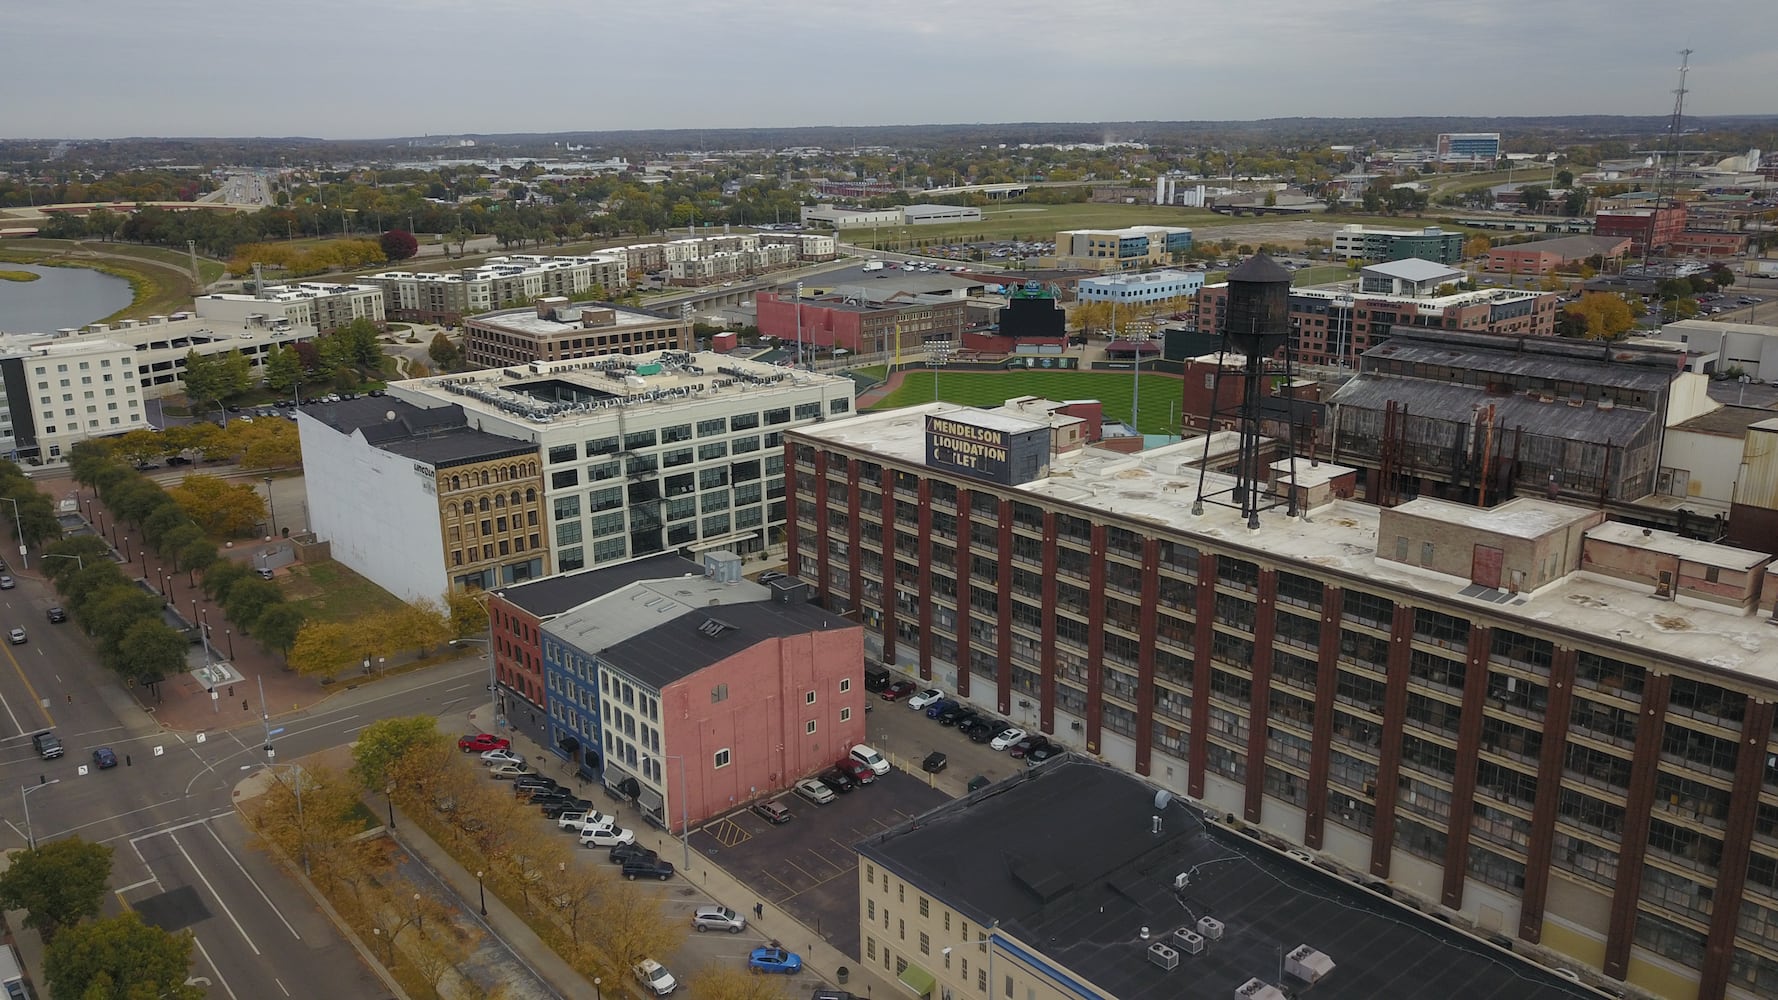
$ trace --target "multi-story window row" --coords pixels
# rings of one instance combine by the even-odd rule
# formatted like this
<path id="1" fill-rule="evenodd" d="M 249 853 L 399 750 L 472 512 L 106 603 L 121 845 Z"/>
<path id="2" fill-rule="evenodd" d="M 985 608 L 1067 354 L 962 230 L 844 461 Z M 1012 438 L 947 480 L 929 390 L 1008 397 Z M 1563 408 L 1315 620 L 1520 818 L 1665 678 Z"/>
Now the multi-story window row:
<path id="1" fill-rule="evenodd" d="M 1176 534 L 997 486 L 847 453 L 816 436 L 790 435 L 785 458 L 795 493 L 790 568 L 841 601 L 857 599 L 886 660 L 916 661 L 922 677 L 948 677 L 961 697 L 1211 803 L 1230 803 L 1244 821 L 1287 832 L 1377 878 L 1431 872 L 1436 902 L 1459 913 L 1507 907 L 1519 938 L 1539 943 L 1550 919 L 1576 925 L 1576 899 L 1609 917 L 1588 928 L 1605 946 L 1604 973 L 1622 979 L 1644 964 L 1702 980 L 1703 995 L 1767 994 L 1778 980 L 1778 750 L 1771 690 L 1573 628 L 1456 605 L 1428 591 L 1360 577 L 1214 538 Z M 844 482 L 855 492 L 823 497 L 829 520 L 810 522 L 818 492 Z M 859 539 L 861 560 L 847 559 L 847 533 Z M 881 572 L 894 555 L 894 601 Z"/>

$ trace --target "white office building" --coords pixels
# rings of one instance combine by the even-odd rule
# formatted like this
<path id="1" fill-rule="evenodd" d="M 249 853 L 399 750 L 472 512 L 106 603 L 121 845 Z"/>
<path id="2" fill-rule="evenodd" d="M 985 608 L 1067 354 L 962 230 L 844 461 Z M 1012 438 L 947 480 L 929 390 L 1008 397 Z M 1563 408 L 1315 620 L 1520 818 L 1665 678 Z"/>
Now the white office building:
<path id="1" fill-rule="evenodd" d="M 707 352 L 662 351 L 640 356 L 608 355 L 392 383 L 389 395 L 419 407 L 461 406 L 474 429 L 535 444 L 543 461 L 547 547 L 556 573 L 662 551 L 726 548 L 745 555 L 779 543 L 785 520 L 782 433 L 792 428 L 852 414 L 855 383 L 844 377 L 788 369 Z M 310 476 L 310 490 L 329 488 Z"/>
<path id="2" fill-rule="evenodd" d="M 0 344 L 0 401 L 0 449 L 6 456 L 31 465 L 64 462 L 68 448 L 79 441 L 148 427 L 138 377 L 138 352 L 128 344 L 99 338 L 24 341 L 8 336 Z"/>
<path id="3" fill-rule="evenodd" d="M 1203 287 L 1205 275 L 1200 271 L 1167 270 L 1120 274 L 1082 279 L 1077 283 L 1077 298 L 1082 301 L 1108 301 L 1120 304 L 1139 304 L 1192 297 Z"/>

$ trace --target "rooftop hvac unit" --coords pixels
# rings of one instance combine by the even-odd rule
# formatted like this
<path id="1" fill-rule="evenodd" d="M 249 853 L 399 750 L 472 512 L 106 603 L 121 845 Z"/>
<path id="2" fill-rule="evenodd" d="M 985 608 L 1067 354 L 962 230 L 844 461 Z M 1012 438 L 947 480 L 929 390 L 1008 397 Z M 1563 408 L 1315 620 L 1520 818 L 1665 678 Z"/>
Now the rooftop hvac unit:
<path id="1" fill-rule="evenodd" d="M 1191 929 L 1182 927 L 1175 931 L 1171 942 L 1173 947 L 1186 954 L 1193 955 L 1201 954 L 1205 947 L 1205 939 L 1200 935 Z"/>
<path id="2" fill-rule="evenodd" d="M 1165 970 L 1173 970 L 1179 963 L 1179 953 L 1169 945 L 1156 942 L 1147 948 L 1149 961 L 1153 964 Z"/>
<path id="3" fill-rule="evenodd" d="M 1279 989 L 1254 977 L 1235 990 L 1236 1000 L 1288 1000 L 1287 995 Z"/>
<path id="4" fill-rule="evenodd" d="M 1313 985 L 1333 971 L 1335 966 L 1330 958 L 1307 944 L 1302 944 L 1287 955 L 1284 967 L 1286 973 L 1306 983 Z"/>
<path id="5" fill-rule="evenodd" d="M 1196 925 L 1197 933 L 1208 940 L 1220 940 L 1224 934 L 1224 923 L 1210 916 L 1200 917 Z"/>

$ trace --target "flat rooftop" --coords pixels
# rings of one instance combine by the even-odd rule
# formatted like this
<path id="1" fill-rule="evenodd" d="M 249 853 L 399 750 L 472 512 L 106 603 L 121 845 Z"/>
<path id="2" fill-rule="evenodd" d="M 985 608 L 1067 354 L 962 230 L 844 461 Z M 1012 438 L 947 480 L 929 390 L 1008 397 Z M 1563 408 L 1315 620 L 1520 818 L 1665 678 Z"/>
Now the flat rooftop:
<path id="1" fill-rule="evenodd" d="M 277 285 L 267 285 L 262 294 L 222 293 L 207 293 L 199 298 L 206 298 L 237 302 L 246 301 L 288 302 L 314 299 L 343 294 L 380 292 L 378 286 L 344 283 L 301 282 L 293 284 Z"/>
<path id="2" fill-rule="evenodd" d="M 1249 529 L 1237 510 L 1207 502 L 1201 515 L 1192 513 L 1204 448 L 1202 441 L 1186 441 L 1126 456 L 1088 447 L 1052 457 L 1049 477 L 1011 488 L 1018 493 L 1116 516 L 1128 522 L 1158 526 L 1186 538 L 1198 537 L 1271 559 L 1292 559 L 1350 579 L 1356 585 L 1388 585 L 1411 592 L 1435 595 L 1449 606 L 1468 606 L 1534 627 L 1559 627 L 1620 648 L 1626 656 L 1661 655 L 1753 682 L 1778 685 L 1778 631 L 1753 614 L 1737 614 L 1697 602 L 1657 600 L 1650 589 L 1582 571 L 1499 603 L 1467 581 L 1376 557 L 1381 508 L 1354 500 L 1337 500 L 1292 519 L 1280 508 L 1262 513 L 1258 529 Z M 837 445 L 918 467 L 925 464 L 925 418 L 932 413 L 973 420 L 977 410 L 948 403 L 932 403 L 800 427 L 790 432 L 792 437 Z M 1233 479 L 1213 472 L 1206 473 L 1206 494 L 1233 487 Z"/>
<path id="3" fill-rule="evenodd" d="M 559 335 L 612 332 L 641 326 L 654 327 L 681 322 L 678 318 L 640 310 L 628 309 L 608 303 L 596 302 L 576 302 L 556 309 L 562 319 L 539 316 L 535 307 L 530 306 L 483 313 L 470 317 L 469 321 L 484 327 L 496 327 L 506 331 L 541 337 Z M 582 320 L 583 311 L 612 312 L 614 320 L 610 325 L 586 326 Z"/>
<path id="4" fill-rule="evenodd" d="M 532 272 L 538 273 L 569 268 L 585 264 L 622 263 L 626 258 L 621 254 L 590 254 L 573 256 L 514 255 L 490 258 L 480 266 L 440 272 L 389 271 L 364 276 L 369 279 L 384 280 L 410 280 L 445 283 L 473 281 L 517 276 Z"/>
<path id="5" fill-rule="evenodd" d="M 470 412 L 522 419 L 538 425 L 594 418 L 611 407 L 664 406 L 691 401 L 730 398 L 738 401 L 750 395 L 800 388 L 825 387 L 850 398 L 857 384 L 844 376 L 797 370 L 712 352 L 657 351 L 642 355 L 609 355 L 552 362 L 538 361 L 515 366 L 393 382 L 389 391 L 418 405 L 458 404 Z"/>
<path id="6" fill-rule="evenodd" d="M 387 396 L 363 397 L 331 403 L 306 401 L 298 410 L 298 420 L 313 419 L 343 434 L 361 433 L 367 443 L 387 452 L 443 468 L 512 456 L 537 454 L 535 444 L 469 428 L 461 406 L 422 408 Z"/>
<path id="7" fill-rule="evenodd" d="M 1177 798 L 1157 810 L 1155 789 L 1131 775 L 1083 758 L 1065 756 L 936 809 L 856 845 L 860 855 L 956 908 L 979 925 L 1042 953 L 1118 1000 L 1175 1000 L 1182 997 L 1230 997 L 1252 977 L 1280 986 L 1280 956 L 1306 944 L 1331 958 L 1334 968 L 1306 994 L 1320 1000 L 1446 1000 L 1556 1000 L 1594 994 L 1444 926 L 1407 912 L 1328 872 L 1287 858 L 1215 822 Z M 1167 971 L 1148 961 L 1148 946 L 1207 915 L 1223 923 L 1225 932 L 1199 955 L 1180 954 L 1178 967 Z M 1070 821 L 1056 823 L 1057 809 L 1064 809 Z"/>
<path id="8" fill-rule="evenodd" d="M 641 557 L 500 588 L 494 593 L 539 619 L 548 619 L 581 605 L 641 581 L 703 577 L 703 566 L 672 552 Z"/>

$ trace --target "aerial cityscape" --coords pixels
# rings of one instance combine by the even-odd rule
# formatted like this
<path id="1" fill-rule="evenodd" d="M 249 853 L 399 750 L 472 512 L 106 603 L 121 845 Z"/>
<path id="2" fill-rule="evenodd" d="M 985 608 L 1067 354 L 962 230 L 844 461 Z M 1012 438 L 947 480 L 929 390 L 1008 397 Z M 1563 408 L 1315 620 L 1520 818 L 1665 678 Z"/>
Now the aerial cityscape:
<path id="1" fill-rule="evenodd" d="M 1767 4 L 1728 0 L 1704 23 L 1657 4 L 1248 5 L 1210 18 L 1159 4 L 621 9 L 401 3 L 219 13 L 100 1 L 16 11 L 0 53 L 20 92 L 0 126 L 0 679 L 0 991 L 9 998 L 686 998 L 697 1000 L 1447 1000 L 1753 1000 L 1778 996 L 1778 51 Z"/>

